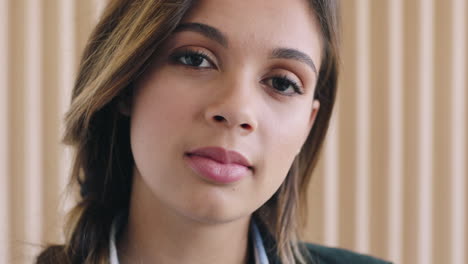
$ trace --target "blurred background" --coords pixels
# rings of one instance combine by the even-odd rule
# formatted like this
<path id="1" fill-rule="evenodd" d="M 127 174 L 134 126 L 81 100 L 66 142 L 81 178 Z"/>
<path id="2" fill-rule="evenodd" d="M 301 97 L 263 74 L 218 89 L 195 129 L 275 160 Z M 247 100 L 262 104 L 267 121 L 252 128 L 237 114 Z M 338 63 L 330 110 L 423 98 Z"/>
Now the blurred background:
<path id="1" fill-rule="evenodd" d="M 336 111 L 320 163 L 314 174 L 309 197 L 309 224 L 304 236 L 307 241 L 345 248 L 406 264 L 468 263 L 467 197 L 468 181 L 467 103 L 468 45 L 467 0 L 342 0 L 343 31 L 343 65 Z M 43 245 L 62 241 L 63 216 L 73 203 L 73 198 L 65 193 L 72 152 L 59 143 L 63 129 L 62 118 L 69 104 L 71 91 L 80 55 L 90 32 L 106 2 L 101 0 L 0 0 L 0 263 L 31 263 Z"/>

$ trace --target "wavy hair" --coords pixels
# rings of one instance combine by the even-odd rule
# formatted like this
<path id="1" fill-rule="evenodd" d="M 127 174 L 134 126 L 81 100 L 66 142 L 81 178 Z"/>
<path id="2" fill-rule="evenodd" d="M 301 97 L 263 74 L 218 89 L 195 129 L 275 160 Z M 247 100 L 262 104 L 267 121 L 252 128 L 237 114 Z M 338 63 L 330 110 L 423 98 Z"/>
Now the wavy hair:
<path id="1" fill-rule="evenodd" d="M 131 96 L 133 85 L 148 67 L 161 45 L 176 27 L 186 12 L 189 11 L 194 1 L 188 0 L 110 0 L 99 22 L 92 33 L 83 54 L 73 91 L 71 105 L 65 117 L 66 130 L 63 139 L 64 143 L 73 147 L 74 156 L 69 187 L 79 186 L 80 196 L 77 203 L 68 214 L 68 220 L 65 228 L 66 240 L 64 245 L 50 245 L 37 257 L 37 263 L 86 263 L 93 264 L 108 263 L 110 225 L 115 216 L 123 211 L 128 214 L 134 162 L 130 147 L 130 118 L 120 113 L 118 104 Z M 283 263 L 305 263 L 306 253 L 299 245 L 300 232 L 304 225 L 306 216 L 307 187 L 318 158 L 328 127 L 336 96 L 339 64 L 339 0 L 308 0 L 310 7 L 320 26 L 323 46 L 321 67 L 314 97 L 320 101 L 320 108 L 314 125 L 300 152 L 294 161 L 285 180 L 275 194 L 255 212 L 254 216 L 262 222 L 276 241 L 276 252 Z"/>

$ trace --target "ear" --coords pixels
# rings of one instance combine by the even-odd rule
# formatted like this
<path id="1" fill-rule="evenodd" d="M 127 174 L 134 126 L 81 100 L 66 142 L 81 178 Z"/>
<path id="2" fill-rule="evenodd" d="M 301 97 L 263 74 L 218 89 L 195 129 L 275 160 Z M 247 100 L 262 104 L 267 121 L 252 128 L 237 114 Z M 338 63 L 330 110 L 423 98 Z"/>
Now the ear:
<path id="1" fill-rule="evenodd" d="M 310 131 L 312 129 L 313 125 L 314 124 L 319 111 L 320 106 L 320 102 L 316 99 L 314 99 L 312 106 L 311 114 L 309 120 L 308 127 L 308 131 Z"/>
<path id="2" fill-rule="evenodd" d="M 302 150 L 303 145 L 304 145 L 306 140 L 309 135 L 318 114 L 320 106 L 320 102 L 318 100 L 314 99 L 311 112 L 309 119 L 307 132 L 304 136 L 301 147 L 297 153 L 296 155 L 299 155 Z"/>

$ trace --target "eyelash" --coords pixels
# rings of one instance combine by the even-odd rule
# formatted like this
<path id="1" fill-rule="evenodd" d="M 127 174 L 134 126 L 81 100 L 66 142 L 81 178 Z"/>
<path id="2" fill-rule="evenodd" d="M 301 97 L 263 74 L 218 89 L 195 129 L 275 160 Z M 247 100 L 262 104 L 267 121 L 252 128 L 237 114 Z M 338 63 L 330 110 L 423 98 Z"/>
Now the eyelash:
<path id="1" fill-rule="evenodd" d="M 289 78 L 288 76 L 284 75 L 276 75 L 278 76 L 273 76 L 268 79 L 268 80 L 277 79 L 287 83 L 289 85 L 286 87 L 292 86 L 295 94 L 303 95 L 301 94 L 305 93 L 302 91 L 302 87 L 295 81 Z M 281 94 L 288 96 L 292 96 L 292 94 L 288 94 L 279 92 Z"/>
<path id="2" fill-rule="evenodd" d="M 171 56 L 171 61 L 172 61 L 177 64 L 180 64 L 187 67 L 198 69 L 203 69 L 208 67 L 202 67 L 194 66 L 182 63 L 179 59 L 186 56 L 198 56 L 204 59 L 210 63 L 211 65 L 215 65 L 211 60 L 208 55 L 204 53 L 201 51 L 190 50 L 186 50 L 184 51 L 178 52 L 172 55 Z M 289 78 L 288 76 L 284 75 L 278 75 L 268 78 L 268 80 L 278 79 L 285 83 L 289 86 L 286 87 L 292 86 L 293 90 L 294 90 L 294 94 L 298 94 L 301 95 L 305 92 L 302 91 L 302 87 L 295 81 Z M 293 96 L 293 94 L 291 94 L 283 93 L 278 90 L 273 88 L 276 92 L 282 95 L 289 96 Z"/>
<path id="3" fill-rule="evenodd" d="M 174 63 L 183 65 L 188 67 L 195 68 L 200 68 L 200 67 L 181 63 L 180 60 L 180 58 L 187 56 L 197 56 L 202 58 L 206 60 L 211 64 L 214 65 L 214 64 L 211 60 L 208 55 L 201 51 L 190 50 L 186 50 L 184 51 L 178 52 L 172 55 L 171 54 L 171 59 Z M 205 68 L 206 67 L 201 67 L 201 68 Z"/>

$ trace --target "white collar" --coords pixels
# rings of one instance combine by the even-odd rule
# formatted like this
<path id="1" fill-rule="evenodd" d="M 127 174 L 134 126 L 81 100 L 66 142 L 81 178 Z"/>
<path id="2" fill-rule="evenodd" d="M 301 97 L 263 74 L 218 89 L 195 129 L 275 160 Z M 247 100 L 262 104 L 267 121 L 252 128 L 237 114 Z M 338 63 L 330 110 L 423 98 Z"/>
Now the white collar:
<path id="1" fill-rule="evenodd" d="M 269 264 L 265 249 L 263 241 L 257 226 L 254 220 L 252 218 L 251 225 L 251 238 L 253 242 L 254 248 L 255 263 L 260 264 Z M 117 250 L 115 242 L 117 230 L 121 225 L 121 220 L 122 216 L 120 216 L 115 218 L 112 224 L 110 234 L 110 247 L 109 245 L 110 253 L 110 264 L 119 264 Z"/>

